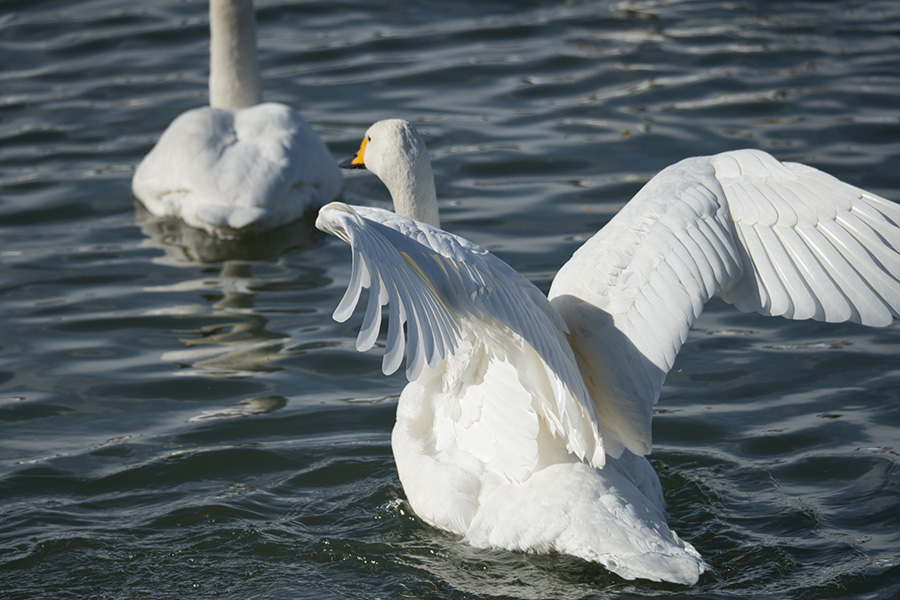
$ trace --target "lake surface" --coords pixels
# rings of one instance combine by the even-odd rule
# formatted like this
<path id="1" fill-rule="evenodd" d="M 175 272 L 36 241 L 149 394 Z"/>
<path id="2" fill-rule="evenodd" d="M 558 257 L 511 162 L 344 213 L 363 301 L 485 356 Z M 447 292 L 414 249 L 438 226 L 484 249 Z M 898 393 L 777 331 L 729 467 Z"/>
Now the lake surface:
<path id="1" fill-rule="evenodd" d="M 243 243 L 223 244 L 140 212 L 129 189 L 134 168 L 174 117 L 207 101 L 208 6 L 202 1 L 4 0 L 0 4 L 0 596 L 7 598 L 361 598 L 790 598 L 893 599 L 900 593 L 900 330 L 786 321 L 742 314 L 714 299 L 696 324 L 664 388 L 654 425 L 654 462 L 663 482 L 673 529 L 696 546 L 712 567 L 695 588 L 623 580 L 577 559 L 474 549 L 420 522 L 408 510 L 392 459 L 389 438 L 403 375 L 381 376 L 379 353 L 357 354 L 352 347 L 362 317 L 337 325 L 330 318 L 347 282 L 351 257 L 345 244 L 314 233 L 311 220 Z M 681 158 L 750 146 L 808 164 L 895 201 L 900 200 L 900 1 L 675 1 L 288 2 L 259 1 L 258 22 L 266 99 L 292 104 L 312 123 L 338 159 L 352 155 L 371 121 L 398 116 L 414 122 L 429 144 L 445 228 L 487 247 L 544 289 L 577 246 L 611 217 L 652 174 Z M 373 175 L 347 173 L 344 200 L 387 207 L 388 194 Z"/>

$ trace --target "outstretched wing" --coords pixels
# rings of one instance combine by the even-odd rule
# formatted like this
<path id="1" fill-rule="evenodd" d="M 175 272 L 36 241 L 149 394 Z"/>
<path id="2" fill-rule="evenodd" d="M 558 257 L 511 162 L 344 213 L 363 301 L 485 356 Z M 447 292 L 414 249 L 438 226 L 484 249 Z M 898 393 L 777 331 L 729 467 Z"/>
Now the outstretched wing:
<path id="1" fill-rule="evenodd" d="M 620 442 L 635 453 L 646 454 L 651 450 L 650 420 L 666 374 L 705 302 L 716 294 L 739 309 L 794 319 L 810 318 L 830 322 L 850 321 L 876 326 L 888 325 L 900 312 L 900 206 L 806 166 L 780 162 L 762 151 L 743 150 L 684 160 L 657 174 L 605 227 L 581 247 L 557 275 L 550 290 L 551 301 L 570 327 L 570 341 L 603 425 L 608 453 Z"/>
<path id="2" fill-rule="evenodd" d="M 405 354 L 407 379 L 415 381 L 426 366 L 433 367 L 456 350 L 464 322 L 480 322 L 491 335 L 508 336 L 511 331 L 535 350 L 551 376 L 553 405 L 539 409 L 553 433 L 564 437 L 570 450 L 592 464 L 603 465 L 603 449 L 596 414 L 565 337 L 566 326 L 545 297 L 535 286 L 500 260 L 482 248 L 450 233 L 384 210 L 332 202 L 321 209 L 315 226 L 350 243 L 353 263 L 348 289 L 333 315 L 338 322 L 348 319 L 359 302 L 363 288 L 370 288 L 365 316 L 357 341 L 358 351 L 372 348 L 381 329 L 382 307 L 387 305 L 389 318 L 383 367 L 385 375 L 397 371 Z"/>

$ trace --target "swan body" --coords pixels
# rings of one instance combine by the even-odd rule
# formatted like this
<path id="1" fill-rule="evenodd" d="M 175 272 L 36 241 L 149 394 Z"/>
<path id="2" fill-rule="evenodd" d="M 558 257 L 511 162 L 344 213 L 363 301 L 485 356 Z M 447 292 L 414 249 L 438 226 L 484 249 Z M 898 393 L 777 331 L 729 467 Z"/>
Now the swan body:
<path id="1" fill-rule="evenodd" d="M 262 103 L 255 34 L 255 17 L 251 0 L 210 0 L 211 45 L 210 86 L 210 106 L 190 110 L 174 120 L 136 170 L 132 184 L 134 194 L 152 214 L 180 218 L 189 225 L 223 237 L 272 229 L 300 218 L 304 213 L 333 199 L 339 193 L 342 182 L 340 172 L 324 143 L 301 116 L 285 105 L 274 103 Z"/>
<path id="2" fill-rule="evenodd" d="M 366 312 L 357 343 L 359 351 L 372 348 L 380 331 L 382 305 L 389 308 L 383 371 L 392 374 L 406 357 L 407 384 L 400 397 L 391 441 L 400 479 L 413 511 L 426 522 L 459 535 L 475 546 L 539 552 L 558 551 L 600 563 L 622 577 L 694 584 L 707 567 L 697 551 L 668 528 L 659 480 L 648 461 L 651 411 L 676 354 L 707 299 L 716 294 L 740 309 L 787 317 L 886 325 L 900 314 L 900 206 L 802 165 L 779 162 L 764 152 L 743 150 L 681 161 L 656 175 L 604 228 L 582 246 L 555 277 L 548 298 L 514 270 L 482 248 L 432 225 L 390 211 L 332 203 L 320 209 L 317 227 L 350 243 L 353 262 L 351 281 L 334 317 L 342 322 L 351 316 L 364 288 L 369 288 Z M 395 153 L 416 131 L 404 121 L 380 121 L 371 127 L 354 162 L 375 171 L 401 206 L 417 202 L 409 179 L 424 175 L 427 153 Z M 390 169 L 381 170 L 383 156 L 393 156 Z M 428 193 L 418 196 L 421 202 L 437 204 Z"/>

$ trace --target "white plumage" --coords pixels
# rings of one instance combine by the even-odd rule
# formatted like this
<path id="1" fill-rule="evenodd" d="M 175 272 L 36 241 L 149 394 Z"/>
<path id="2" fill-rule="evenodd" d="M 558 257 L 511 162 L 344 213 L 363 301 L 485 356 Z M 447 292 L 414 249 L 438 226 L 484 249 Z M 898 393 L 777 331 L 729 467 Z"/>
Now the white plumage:
<path id="1" fill-rule="evenodd" d="M 650 420 L 666 374 L 705 302 L 716 294 L 743 310 L 788 317 L 888 325 L 900 312 L 900 206 L 802 165 L 783 163 L 760 151 L 745 150 L 683 160 L 659 173 L 600 231 L 576 252 L 555 277 L 548 299 L 510 267 L 480 247 L 425 223 L 383 210 L 333 203 L 321 208 L 316 226 L 350 243 L 353 259 L 351 282 L 334 318 L 349 319 L 365 288 L 371 289 L 357 349 L 370 349 L 379 333 L 382 306 L 389 306 L 384 373 L 395 372 L 406 355 L 408 384 L 401 394 L 391 441 L 401 481 L 413 511 L 428 523 L 461 535 L 473 545 L 537 552 L 557 551 L 596 561 L 623 577 L 694 584 L 706 567 L 696 550 L 668 528 L 658 479 L 644 456 L 651 451 Z M 425 145 L 409 123 L 393 120 L 373 124 L 353 164 L 373 170 L 389 188 L 398 213 L 414 206 L 436 224 L 436 204 Z"/>
<path id="2" fill-rule="evenodd" d="M 134 194 L 154 215 L 178 217 L 190 225 L 224 237 L 272 229 L 300 218 L 306 211 L 317 208 L 337 196 L 342 184 L 341 174 L 327 147 L 301 116 L 283 104 L 262 103 L 256 49 L 255 17 L 251 0 L 210 0 L 211 51 L 210 80 L 210 107 L 197 108 L 182 114 L 168 127 L 152 150 L 136 169 L 132 184 Z"/>

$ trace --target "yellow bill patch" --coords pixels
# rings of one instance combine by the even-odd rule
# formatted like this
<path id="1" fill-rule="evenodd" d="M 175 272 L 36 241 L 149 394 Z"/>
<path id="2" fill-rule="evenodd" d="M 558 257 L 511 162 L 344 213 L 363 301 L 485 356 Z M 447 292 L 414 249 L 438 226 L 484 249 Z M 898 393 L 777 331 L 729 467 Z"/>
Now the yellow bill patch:
<path id="1" fill-rule="evenodd" d="M 356 165 L 365 165 L 365 161 L 364 159 L 365 153 L 365 149 L 367 145 L 368 141 L 368 137 L 365 137 L 362 141 L 360 148 L 351 162 L 351 164 Z"/>

